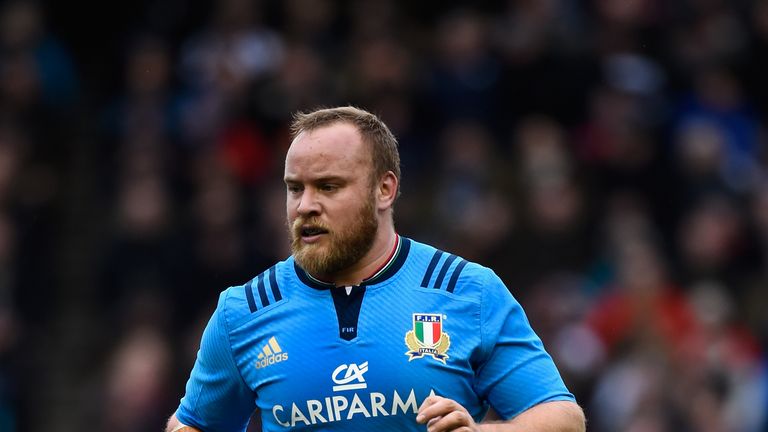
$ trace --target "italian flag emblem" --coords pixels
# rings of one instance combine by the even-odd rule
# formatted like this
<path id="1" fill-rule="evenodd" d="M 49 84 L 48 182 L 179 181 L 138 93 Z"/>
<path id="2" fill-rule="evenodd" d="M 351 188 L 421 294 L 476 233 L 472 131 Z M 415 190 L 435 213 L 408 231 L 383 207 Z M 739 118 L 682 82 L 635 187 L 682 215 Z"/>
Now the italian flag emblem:
<path id="1" fill-rule="evenodd" d="M 442 322 L 443 318 L 442 314 L 426 313 L 413 313 L 413 330 L 406 333 L 405 341 L 409 351 L 405 354 L 409 356 L 409 361 L 429 355 L 445 364 L 445 360 L 450 356 L 446 354 L 450 345 L 450 339 L 447 333 L 443 332 Z"/>

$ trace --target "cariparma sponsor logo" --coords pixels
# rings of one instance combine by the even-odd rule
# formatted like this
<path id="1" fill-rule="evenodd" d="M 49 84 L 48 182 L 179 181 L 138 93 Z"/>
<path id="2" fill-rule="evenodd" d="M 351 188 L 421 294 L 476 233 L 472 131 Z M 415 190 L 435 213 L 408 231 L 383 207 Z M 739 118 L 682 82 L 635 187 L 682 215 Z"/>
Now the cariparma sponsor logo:
<path id="1" fill-rule="evenodd" d="M 396 389 L 390 395 L 379 392 L 362 393 L 354 392 L 350 394 L 348 391 L 366 389 L 368 385 L 365 381 L 364 375 L 368 370 L 368 361 L 360 364 L 342 364 L 332 372 L 331 377 L 335 385 L 333 387 L 334 392 L 348 392 L 341 394 L 337 394 L 319 399 L 313 399 L 300 403 L 291 403 L 290 407 L 282 405 L 273 405 L 272 413 L 276 422 L 286 428 L 294 428 L 301 424 L 306 426 L 343 421 L 353 420 L 357 417 L 367 418 L 393 416 L 401 414 L 411 414 L 415 415 L 424 399 L 435 394 L 433 389 L 418 402 L 414 389 L 411 389 L 404 398 Z"/>
<path id="2" fill-rule="evenodd" d="M 404 354 L 408 355 L 410 361 L 430 355 L 435 359 L 445 364 L 448 357 L 447 352 L 450 346 L 450 338 L 447 333 L 443 332 L 442 323 L 442 314 L 422 313 L 413 313 L 413 329 L 405 334 L 405 343 L 409 350 Z"/>
<path id="3" fill-rule="evenodd" d="M 267 344 L 262 348 L 262 352 L 257 356 L 257 360 L 255 362 L 255 367 L 258 369 L 264 368 L 280 362 L 288 360 L 288 353 L 282 351 L 282 350 L 274 336 L 269 339 Z"/>

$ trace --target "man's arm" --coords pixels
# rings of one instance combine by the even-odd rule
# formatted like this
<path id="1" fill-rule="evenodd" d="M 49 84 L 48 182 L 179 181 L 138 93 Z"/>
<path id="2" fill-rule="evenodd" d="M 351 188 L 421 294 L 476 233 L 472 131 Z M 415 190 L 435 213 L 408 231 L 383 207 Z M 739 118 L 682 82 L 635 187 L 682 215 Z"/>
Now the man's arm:
<path id="1" fill-rule="evenodd" d="M 427 425 L 428 432 L 447 432 L 451 431 L 472 432 L 583 432 L 586 430 L 584 412 L 576 403 L 568 401 L 558 401 L 548 402 L 536 405 L 508 421 L 477 424 L 465 408 L 453 400 L 437 396 L 428 397 L 419 409 L 417 417 L 417 422 Z"/>
<path id="2" fill-rule="evenodd" d="M 243 378 L 231 347 L 230 335 L 226 318 L 227 310 L 225 306 L 227 297 L 232 291 L 228 289 L 221 294 L 219 303 L 203 333 L 198 354 L 186 385 L 185 394 L 169 424 L 175 420 L 175 426 L 191 425 L 195 428 L 180 429 L 186 431 L 203 431 L 210 430 L 245 431 L 251 415 L 255 408 L 255 395 Z"/>
<path id="3" fill-rule="evenodd" d="M 168 421 L 167 426 L 165 432 L 203 432 L 193 427 L 184 425 L 178 421 L 175 414 L 173 414 Z"/>
<path id="4" fill-rule="evenodd" d="M 568 401 L 554 401 L 536 405 L 507 422 L 486 424 L 480 425 L 480 430 L 485 432 L 520 431 L 556 432 L 584 432 L 586 429 L 586 420 L 583 411 L 576 403 Z"/>

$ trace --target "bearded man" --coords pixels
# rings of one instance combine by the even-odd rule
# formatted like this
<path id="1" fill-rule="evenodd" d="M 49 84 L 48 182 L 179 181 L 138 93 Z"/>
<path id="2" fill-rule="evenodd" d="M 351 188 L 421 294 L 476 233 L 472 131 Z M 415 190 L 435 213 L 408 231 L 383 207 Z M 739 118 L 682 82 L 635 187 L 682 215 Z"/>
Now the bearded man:
<path id="1" fill-rule="evenodd" d="M 371 113 L 349 106 L 298 114 L 292 126 L 293 139 L 285 160 L 287 218 L 293 254 L 247 283 L 224 291 L 202 338 L 200 350 L 178 410 L 170 419 L 166 431 L 244 432 L 254 410 L 260 410 L 263 430 L 390 431 L 584 431 L 584 415 L 565 386 L 553 362 L 531 328 L 520 305 L 492 270 L 395 233 L 392 209 L 399 192 L 400 165 L 396 139 L 384 123 Z M 490 407 L 502 420 L 482 423 Z"/>

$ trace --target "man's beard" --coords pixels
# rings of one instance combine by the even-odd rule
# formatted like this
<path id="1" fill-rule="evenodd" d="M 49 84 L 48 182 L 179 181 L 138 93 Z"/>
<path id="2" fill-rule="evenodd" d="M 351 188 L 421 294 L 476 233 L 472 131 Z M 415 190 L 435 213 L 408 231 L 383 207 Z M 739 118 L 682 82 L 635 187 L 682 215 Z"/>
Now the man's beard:
<path id="1" fill-rule="evenodd" d="M 297 217 L 292 223 L 290 228 L 292 253 L 296 262 L 307 272 L 316 277 L 328 277 L 352 266 L 364 257 L 372 247 L 378 228 L 378 222 L 375 212 L 374 200 L 370 199 L 365 204 L 351 224 L 341 227 L 337 230 L 333 230 L 316 218 L 309 218 Z M 318 244 L 303 244 L 301 233 L 302 227 L 305 223 L 323 229 L 328 232 L 322 235 L 329 237 Z"/>

